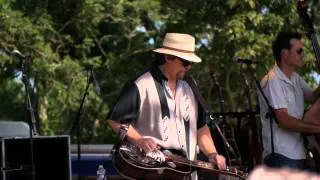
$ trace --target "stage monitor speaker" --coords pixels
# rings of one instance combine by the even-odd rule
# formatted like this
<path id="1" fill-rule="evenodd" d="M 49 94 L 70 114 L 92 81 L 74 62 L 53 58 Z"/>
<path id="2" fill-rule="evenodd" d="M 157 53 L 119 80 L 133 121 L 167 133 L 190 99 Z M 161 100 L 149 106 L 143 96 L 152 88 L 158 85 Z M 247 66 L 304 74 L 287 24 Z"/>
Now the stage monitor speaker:
<path id="1" fill-rule="evenodd" d="M 71 169 L 70 146 L 70 140 L 69 136 L 37 136 L 33 138 L 33 151 L 35 171 L 35 180 L 71 180 Z M 0 148 L 1 146 L 1 154 L 0 158 L 1 164 L 1 175 L 0 180 L 32 180 L 31 155 L 30 142 L 30 138 L 2 138 Z"/>

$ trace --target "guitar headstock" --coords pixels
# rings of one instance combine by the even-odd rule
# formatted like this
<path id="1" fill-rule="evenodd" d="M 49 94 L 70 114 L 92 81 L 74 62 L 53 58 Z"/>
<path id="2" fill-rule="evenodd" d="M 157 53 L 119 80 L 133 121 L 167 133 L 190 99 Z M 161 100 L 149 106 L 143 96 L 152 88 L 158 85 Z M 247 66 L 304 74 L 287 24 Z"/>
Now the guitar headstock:
<path id="1" fill-rule="evenodd" d="M 308 8 L 309 10 L 308 4 L 306 0 L 299 0 L 297 4 L 297 7 L 299 15 L 303 23 L 303 24 L 307 30 L 309 34 L 315 33 L 315 30 L 311 19 L 308 13 Z"/>

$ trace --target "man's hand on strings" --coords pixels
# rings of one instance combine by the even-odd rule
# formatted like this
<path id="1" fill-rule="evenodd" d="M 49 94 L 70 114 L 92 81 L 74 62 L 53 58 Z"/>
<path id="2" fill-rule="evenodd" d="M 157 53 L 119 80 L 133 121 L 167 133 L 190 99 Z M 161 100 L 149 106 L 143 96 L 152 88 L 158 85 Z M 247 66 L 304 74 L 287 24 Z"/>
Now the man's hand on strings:
<path id="1" fill-rule="evenodd" d="M 147 153 L 153 151 L 157 149 L 157 143 L 151 138 L 141 138 L 139 139 L 134 141 L 133 144 L 134 144 L 139 148 L 140 148 L 146 152 Z"/>
<path id="2" fill-rule="evenodd" d="M 212 153 L 208 155 L 209 162 L 213 163 L 214 164 L 218 167 L 219 170 L 225 170 L 226 168 L 226 162 L 225 158 L 221 155 L 220 155 L 217 153 Z"/>

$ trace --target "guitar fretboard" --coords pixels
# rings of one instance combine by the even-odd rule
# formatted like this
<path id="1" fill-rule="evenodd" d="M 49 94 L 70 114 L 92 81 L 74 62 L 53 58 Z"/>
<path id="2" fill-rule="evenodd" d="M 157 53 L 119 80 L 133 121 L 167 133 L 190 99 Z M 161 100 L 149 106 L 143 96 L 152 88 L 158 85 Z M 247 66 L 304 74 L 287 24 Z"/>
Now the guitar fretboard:
<path id="1" fill-rule="evenodd" d="M 187 160 L 186 158 L 176 155 L 170 155 L 170 160 L 177 163 L 186 165 L 194 167 L 201 170 L 209 170 L 211 173 L 216 174 L 223 174 L 235 176 L 240 177 L 242 178 L 246 176 L 246 173 L 243 172 L 238 170 L 235 168 L 228 168 L 225 170 L 220 170 L 216 169 L 214 165 L 212 163 L 201 161 L 195 161 Z"/>

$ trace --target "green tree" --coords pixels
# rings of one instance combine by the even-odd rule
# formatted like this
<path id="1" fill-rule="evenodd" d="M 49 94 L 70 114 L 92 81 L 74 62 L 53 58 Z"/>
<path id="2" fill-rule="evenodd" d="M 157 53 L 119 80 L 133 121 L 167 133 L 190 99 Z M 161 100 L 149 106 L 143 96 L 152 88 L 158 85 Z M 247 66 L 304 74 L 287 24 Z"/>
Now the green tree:
<path id="1" fill-rule="evenodd" d="M 0 111 L 1 119 L 26 120 L 25 105 L 25 94 L 20 75 L 21 61 L 8 55 L 16 48 L 31 59 L 28 73 L 31 81 L 31 93 L 34 104 L 38 125 L 42 134 L 47 135 L 55 135 L 67 133 L 74 121 L 88 81 L 88 69 L 94 70 L 101 87 L 101 93 L 97 94 L 91 85 L 84 104 L 84 111 L 80 121 L 82 129 L 82 143 L 114 143 L 114 135 L 105 123 L 105 119 L 113 104 L 116 100 L 124 83 L 134 77 L 151 63 L 153 55 L 149 50 L 161 45 L 163 37 L 166 32 L 180 32 L 194 34 L 197 39 L 198 54 L 202 57 L 203 62 L 194 66 L 192 73 L 199 85 L 204 95 L 215 111 L 219 111 L 219 104 L 217 91 L 212 77 L 217 74 L 225 100 L 226 111 L 244 111 L 248 109 L 248 101 L 245 90 L 244 78 L 248 78 L 251 91 L 250 97 L 257 106 L 255 86 L 248 73 L 247 67 L 231 62 L 234 56 L 258 60 L 261 64 L 252 67 L 259 80 L 274 63 L 271 51 L 271 43 L 277 33 L 281 30 L 292 30 L 303 31 L 298 15 L 295 1 L 235 0 L 220 1 L 204 0 L 200 1 L 156 0 L 152 1 L 146 0 L 59 0 L 55 1 L 31 0 L 8 1 L 0 0 L 0 82 L 0 95 L 2 102 Z M 314 58 L 310 47 L 305 56 L 307 65 L 301 72 L 310 82 L 315 83 L 311 74 L 314 70 Z M 311 7 L 315 13 L 319 5 L 318 1 L 311 1 Z M 306 48 L 310 46 L 310 42 L 306 40 Z M 318 18 L 314 12 L 314 19 Z"/>

